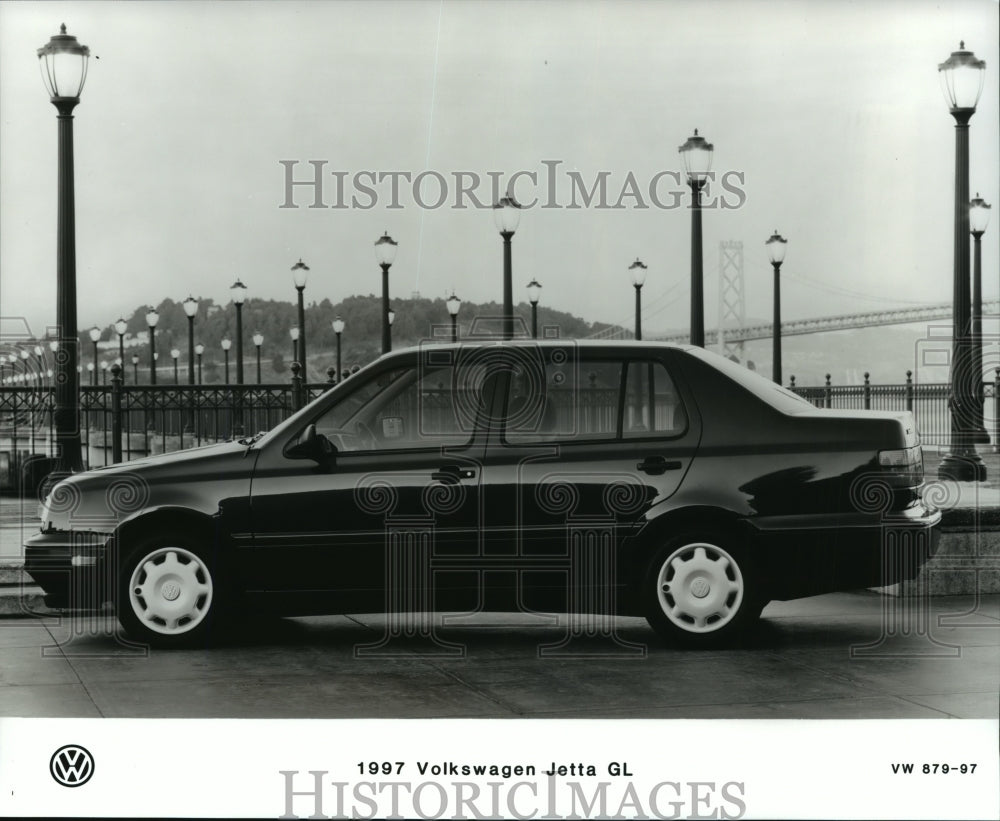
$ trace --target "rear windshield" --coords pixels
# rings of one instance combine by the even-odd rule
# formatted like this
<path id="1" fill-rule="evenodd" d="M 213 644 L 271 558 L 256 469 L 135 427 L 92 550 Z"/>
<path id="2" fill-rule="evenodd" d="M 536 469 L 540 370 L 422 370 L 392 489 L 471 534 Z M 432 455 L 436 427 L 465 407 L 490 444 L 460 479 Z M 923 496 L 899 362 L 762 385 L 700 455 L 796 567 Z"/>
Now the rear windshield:
<path id="1" fill-rule="evenodd" d="M 728 377 L 774 408 L 785 413 L 800 413 L 816 409 L 811 402 L 738 363 L 719 355 L 700 348 L 689 348 L 687 352 L 703 361 Z"/>

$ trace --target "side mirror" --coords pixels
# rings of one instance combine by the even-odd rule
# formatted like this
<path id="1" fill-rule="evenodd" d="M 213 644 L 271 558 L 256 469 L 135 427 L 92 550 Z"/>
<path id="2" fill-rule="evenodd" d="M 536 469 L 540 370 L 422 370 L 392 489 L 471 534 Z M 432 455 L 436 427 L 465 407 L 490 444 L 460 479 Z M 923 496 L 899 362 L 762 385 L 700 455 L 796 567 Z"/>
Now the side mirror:
<path id="1" fill-rule="evenodd" d="M 335 462 L 336 448 L 326 436 L 318 433 L 315 424 L 309 424 L 295 442 L 286 448 L 285 453 L 289 458 L 308 458 L 325 467 L 329 467 Z"/>

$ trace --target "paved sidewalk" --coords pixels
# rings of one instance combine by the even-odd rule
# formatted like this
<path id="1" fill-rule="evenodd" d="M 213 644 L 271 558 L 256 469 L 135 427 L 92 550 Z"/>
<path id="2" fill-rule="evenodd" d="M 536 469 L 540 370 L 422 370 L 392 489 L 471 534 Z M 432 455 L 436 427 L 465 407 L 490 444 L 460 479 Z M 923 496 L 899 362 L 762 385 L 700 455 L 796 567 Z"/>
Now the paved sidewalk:
<path id="1" fill-rule="evenodd" d="M 605 640 L 558 649 L 563 633 L 554 623 L 524 615 L 483 614 L 440 630 L 445 646 L 432 643 L 376 646 L 384 633 L 385 617 L 364 615 L 268 620 L 246 625 L 251 637 L 203 650 L 152 651 L 148 655 L 90 631 L 102 620 L 0 619 L 0 715 L 70 717 L 253 717 L 258 718 L 413 717 L 912 718 L 997 718 L 1000 683 L 1000 596 L 986 596 L 978 605 L 972 597 L 935 597 L 923 612 L 886 612 L 886 608 L 914 606 L 915 599 L 892 599 L 872 593 L 840 593 L 768 606 L 759 634 L 743 649 L 697 652 L 662 647 L 641 619 L 614 620 L 621 646 Z M 928 618 L 929 635 L 880 639 L 888 614 L 900 625 L 903 615 Z M 552 655 L 540 657 L 540 648 L 547 645 Z M 646 644 L 646 656 L 631 651 Z"/>

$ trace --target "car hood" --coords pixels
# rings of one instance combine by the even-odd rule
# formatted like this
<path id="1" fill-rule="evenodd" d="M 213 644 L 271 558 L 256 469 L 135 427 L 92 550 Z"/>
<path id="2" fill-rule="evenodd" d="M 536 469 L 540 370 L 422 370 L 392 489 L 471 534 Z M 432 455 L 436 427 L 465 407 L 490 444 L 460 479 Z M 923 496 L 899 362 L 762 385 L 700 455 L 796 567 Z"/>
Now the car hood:
<path id="1" fill-rule="evenodd" d="M 93 474 L 125 473 L 129 472 L 142 471 L 163 466 L 176 466 L 186 464 L 196 465 L 205 460 L 214 459 L 223 454 L 236 453 L 243 453 L 247 452 L 247 446 L 234 441 L 207 445 L 155 455 L 103 467 L 94 468 L 78 475 L 84 477 Z"/>
<path id="2" fill-rule="evenodd" d="M 43 527 L 67 528 L 71 520 L 86 521 L 88 529 L 104 531 L 129 518 L 154 508 L 179 507 L 214 515 L 224 500 L 246 497 L 255 460 L 246 456 L 255 451 L 237 442 L 225 442 L 131 461 L 74 474 L 57 483 L 43 503 L 39 512 Z"/>

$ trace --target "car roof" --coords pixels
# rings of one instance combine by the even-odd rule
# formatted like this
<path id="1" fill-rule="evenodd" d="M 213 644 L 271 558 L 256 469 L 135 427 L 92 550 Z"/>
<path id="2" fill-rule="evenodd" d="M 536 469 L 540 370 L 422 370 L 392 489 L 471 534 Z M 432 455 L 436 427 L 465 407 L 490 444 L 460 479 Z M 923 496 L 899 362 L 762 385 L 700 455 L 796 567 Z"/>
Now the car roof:
<path id="1" fill-rule="evenodd" d="M 449 350 L 473 347 L 527 347 L 550 348 L 572 346 L 578 348 L 589 348 L 598 349 L 619 348 L 640 350 L 657 349 L 671 349 L 688 350 L 692 349 L 692 345 L 655 340 L 642 340 L 626 339 L 622 340 L 578 338 L 535 339 L 527 338 L 501 339 L 494 337 L 475 338 L 471 337 L 454 342 L 448 341 L 429 340 L 418 345 L 395 349 L 381 355 L 378 359 L 384 359 L 402 353 L 432 350 Z"/>

